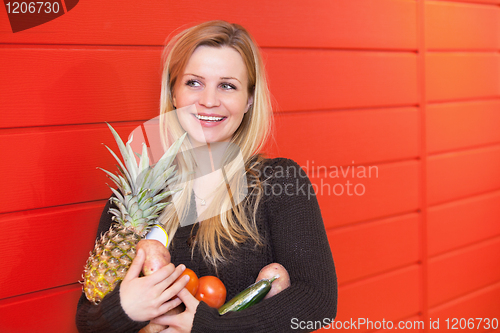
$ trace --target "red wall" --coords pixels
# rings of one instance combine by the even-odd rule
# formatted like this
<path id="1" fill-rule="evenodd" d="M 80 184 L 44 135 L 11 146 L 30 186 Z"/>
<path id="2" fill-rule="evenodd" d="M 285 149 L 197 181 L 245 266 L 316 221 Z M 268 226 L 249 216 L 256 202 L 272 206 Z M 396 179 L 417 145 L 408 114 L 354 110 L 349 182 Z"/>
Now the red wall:
<path id="1" fill-rule="evenodd" d="M 3 186 L 0 195 L 0 215 L 2 267 L 0 271 L 0 332 L 75 332 L 73 317 L 81 288 L 78 282 L 95 234 L 99 215 L 109 192 L 104 174 L 95 167 L 113 168 L 113 161 L 101 143 L 112 144 L 112 137 L 103 122 L 109 121 L 125 136 L 138 124 L 157 115 L 160 81 L 160 57 L 164 41 L 176 28 L 211 19 L 223 19 L 247 26 L 263 49 L 276 106 L 276 134 L 271 153 L 292 158 L 307 169 L 317 191 L 338 272 L 339 286 L 338 321 L 363 318 L 373 321 L 424 320 L 426 332 L 429 328 L 428 320 L 440 318 L 440 330 L 446 328 L 445 318 L 500 318 L 500 0 L 456 1 L 373 0 L 203 1 L 144 1 L 81 1 L 75 8 L 55 20 L 23 32 L 11 33 L 4 6 L 0 6 L 0 172 Z"/>

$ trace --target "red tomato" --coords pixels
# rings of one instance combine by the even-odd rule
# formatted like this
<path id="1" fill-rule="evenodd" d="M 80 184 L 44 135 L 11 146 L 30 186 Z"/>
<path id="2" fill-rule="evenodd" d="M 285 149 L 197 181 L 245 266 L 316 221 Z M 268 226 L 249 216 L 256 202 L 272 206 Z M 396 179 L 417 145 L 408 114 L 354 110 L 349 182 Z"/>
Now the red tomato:
<path id="1" fill-rule="evenodd" d="M 199 278 L 199 286 L 195 298 L 200 301 L 204 301 L 209 306 L 214 308 L 218 308 L 222 306 L 225 302 L 226 296 L 226 289 L 224 285 L 220 279 L 214 276 L 206 276 Z"/>
<path id="2" fill-rule="evenodd" d="M 183 277 L 183 276 L 187 275 L 191 278 L 190 279 L 185 288 L 194 296 L 196 295 L 199 285 L 199 280 L 195 272 L 188 268 L 186 268 L 176 281 L 177 281 Z"/>

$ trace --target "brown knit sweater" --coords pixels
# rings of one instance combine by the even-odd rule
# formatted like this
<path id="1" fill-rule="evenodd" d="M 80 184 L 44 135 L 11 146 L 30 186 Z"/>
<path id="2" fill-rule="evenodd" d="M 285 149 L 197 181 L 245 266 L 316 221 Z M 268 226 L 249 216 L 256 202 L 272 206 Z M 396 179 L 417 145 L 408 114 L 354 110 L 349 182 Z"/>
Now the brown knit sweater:
<path id="1" fill-rule="evenodd" d="M 200 302 L 194 318 L 192 332 L 208 333 L 215 332 L 261 333 L 278 332 L 308 332 L 313 330 L 300 330 L 298 323 L 303 322 L 302 326 L 306 328 L 306 321 L 321 321 L 327 324 L 335 318 L 337 302 L 337 284 L 334 264 L 318 204 L 309 180 L 300 167 L 291 160 L 279 158 L 267 160 L 262 165 L 260 178 L 264 181 L 264 197 L 259 205 L 256 217 L 258 229 L 267 245 L 255 248 L 254 244 L 246 243 L 232 250 L 229 256 L 229 262 L 219 266 L 217 274 L 211 265 L 207 265 L 196 248 L 191 259 L 190 235 L 196 233 L 199 223 L 179 228 L 172 242 L 170 250 L 172 263 L 176 265 L 183 263 L 200 277 L 207 275 L 217 275 L 227 287 L 227 301 L 253 283 L 262 267 L 273 262 L 281 263 L 289 273 L 292 285 L 281 293 L 239 312 L 233 312 L 220 316 L 216 310 Z M 114 291 L 107 295 L 99 305 L 92 305 L 85 297 L 83 293 L 79 301 L 76 318 L 77 326 L 80 332 L 137 332 L 149 322 L 133 322 L 120 307 L 119 285 Z M 108 230 L 111 224 L 111 216 L 107 212 L 109 208 L 109 202 L 103 211 L 98 230 L 98 236 Z"/>

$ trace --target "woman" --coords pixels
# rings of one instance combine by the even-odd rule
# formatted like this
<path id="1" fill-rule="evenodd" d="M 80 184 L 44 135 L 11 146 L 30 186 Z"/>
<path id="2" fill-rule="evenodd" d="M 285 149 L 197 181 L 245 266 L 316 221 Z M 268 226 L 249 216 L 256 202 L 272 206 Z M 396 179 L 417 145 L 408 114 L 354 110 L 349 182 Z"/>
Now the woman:
<path id="1" fill-rule="evenodd" d="M 97 306 L 91 305 L 82 294 L 77 311 L 77 324 L 81 332 L 136 332 L 151 322 L 167 326 L 166 332 L 299 332 L 308 321 L 332 321 L 336 314 L 337 288 L 335 270 L 319 207 L 315 195 L 311 196 L 309 179 L 295 162 L 285 159 L 265 159 L 258 154 L 268 136 L 272 113 L 264 69 L 259 51 L 250 35 L 241 26 L 221 21 L 210 21 L 180 32 L 166 47 L 161 99 L 161 122 L 164 145 L 168 145 L 186 131 L 190 139 L 183 142 L 183 153 L 175 159 L 180 176 L 177 185 L 184 189 L 171 198 L 174 204 L 167 207 L 159 219 L 169 234 L 171 259 L 178 268 L 145 277 L 138 277 L 144 256 L 138 255 L 122 283 Z M 244 310 L 220 316 L 216 310 L 195 299 L 184 287 L 186 281 L 173 282 L 185 266 L 192 269 L 198 276 L 217 275 L 227 287 L 227 301 L 252 284 L 263 267 L 276 261 L 286 268 L 290 276 L 291 286 L 274 296 Z M 108 203 L 101 218 L 98 234 L 108 229 L 111 223 Z M 171 300 L 160 304 L 150 302 L 153 288 L 158 293 L 158 285 L 162 286 L 161 294 Z M 183 301 L 185 308 L 181 313 L 169 311 Z"/>

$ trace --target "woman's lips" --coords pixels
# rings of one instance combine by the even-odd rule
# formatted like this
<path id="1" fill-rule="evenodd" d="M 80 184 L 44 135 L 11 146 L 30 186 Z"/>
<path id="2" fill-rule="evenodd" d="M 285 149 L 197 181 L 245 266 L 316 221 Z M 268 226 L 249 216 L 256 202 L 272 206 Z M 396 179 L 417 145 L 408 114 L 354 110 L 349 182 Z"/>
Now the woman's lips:
<path id="1" fill-rule="evenodd" d="M 227 117 L 214 114 L 193 114 L 194 117 L 199 121 L 202 126 L 207 127 L 212 127 L 217 125 L 223 122 Z"/>

